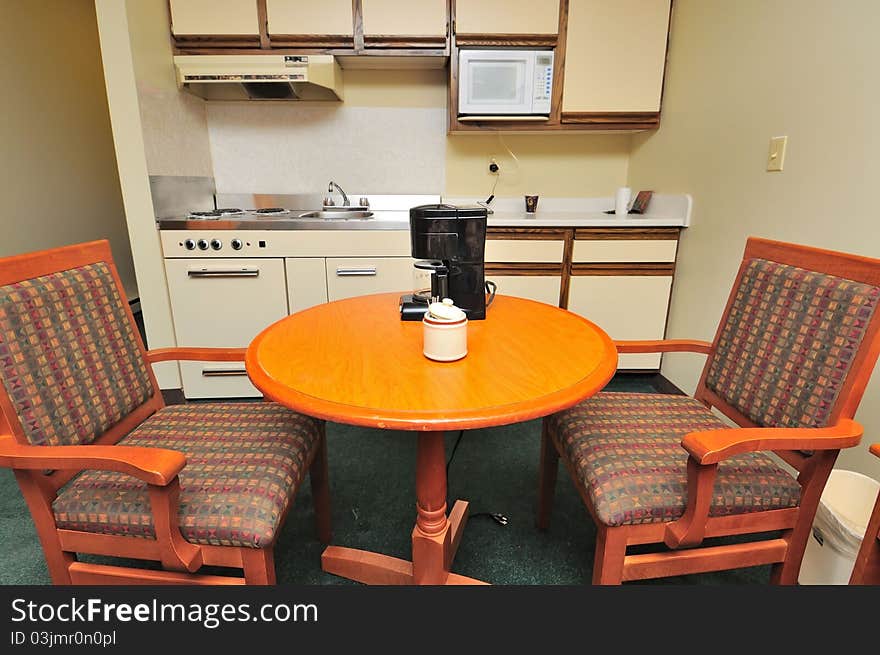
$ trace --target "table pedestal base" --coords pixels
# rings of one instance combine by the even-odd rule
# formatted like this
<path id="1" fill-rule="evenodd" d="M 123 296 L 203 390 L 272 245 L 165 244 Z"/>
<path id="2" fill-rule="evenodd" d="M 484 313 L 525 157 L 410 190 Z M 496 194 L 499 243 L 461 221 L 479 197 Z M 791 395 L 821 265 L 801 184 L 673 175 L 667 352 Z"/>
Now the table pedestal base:
<path id="1" fill-rule="evenodd" d="M 326 572 L 367 584 L 401 585 L 486 584 L 478 580 L 450 573 L 451 565 L 461 540 L 463 530 L 467 520 L 468 502 L 458 500 L 447 518 L 446 497 L 447 490 L 445 448 L 442 432 L 428 432 L 419 434 L 416 475 L 417 521 L 412 533 L 412 562 L 367 551 L 334 546 L 329 546 L 322 555 L 322 569 Z"/>
<path id="2" fill-rule="evenodd" d="M 441 535 L 428 536 L 420 534 L 418 526 L 413 529 L 413 562 L 369 551 L 336 546 L 328 546 L 322 555 L 322 569 L 326 572 L 366 584 L 383 585 L 439 584 L 456 585 L 482 585 L 486 582 L 452 573 L 449 569 L 460 542 L 463 529 L 467 520 L 468 502 L 458 500 L 448 518 L 448 525 Z"/>

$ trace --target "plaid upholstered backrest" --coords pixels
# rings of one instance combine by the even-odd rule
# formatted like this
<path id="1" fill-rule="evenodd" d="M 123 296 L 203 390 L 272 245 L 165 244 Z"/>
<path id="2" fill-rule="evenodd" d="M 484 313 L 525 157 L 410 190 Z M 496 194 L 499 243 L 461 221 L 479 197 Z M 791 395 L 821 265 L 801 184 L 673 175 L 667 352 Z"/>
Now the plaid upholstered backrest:
<path id="1" fill-rule="evenodd" d="M 879 287 L 757 258 L 748 261 L 733 296 L 729 314 L 720 332 L 716 353 L 706 374 L 706 387 L 758 425 L 766 427 L 819 427 L 827 424 L 880 297 Z"/>
<path id="2" fill-rule="evenodd" d="M 103 263 L 96 263 L 0 287 L 0 378 L 29 442 L 35 445 L 89 444 L 150 397 L 153 389 L 148 370 L 139 351 L 136 338 L 109 266 Z"/>

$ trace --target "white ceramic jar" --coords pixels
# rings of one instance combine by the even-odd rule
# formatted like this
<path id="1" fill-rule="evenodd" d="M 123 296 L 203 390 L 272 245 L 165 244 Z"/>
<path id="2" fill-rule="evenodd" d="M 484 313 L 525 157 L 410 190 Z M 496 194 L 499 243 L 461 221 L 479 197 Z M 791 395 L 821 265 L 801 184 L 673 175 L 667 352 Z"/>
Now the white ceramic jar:
<path id="1" fill-rule="evenodd" d="M 459 360 L 467 355 L 467 319 L 465 313 L 459 308 L 455 307 L 452 300 L 447 298 L 441 303 L 432 303 L 423 318 L 423 352 L 426 357 L 432 360 L 446 362 Z"/>

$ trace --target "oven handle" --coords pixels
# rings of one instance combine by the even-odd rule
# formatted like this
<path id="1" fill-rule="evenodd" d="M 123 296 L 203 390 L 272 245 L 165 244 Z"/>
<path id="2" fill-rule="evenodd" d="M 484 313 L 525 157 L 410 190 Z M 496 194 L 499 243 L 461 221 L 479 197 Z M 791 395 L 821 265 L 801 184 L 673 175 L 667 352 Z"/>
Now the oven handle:
<path id="1" fill-rule="evenodd" d="M 232 268 L 230 269 L 204 269 L 188 270 L 187 275 L 192 278 L 255 278 L 260 276 L 260 269 L 256 268 Z"/>
<path id="2" fill-rule="evenodd" d="M 336 271 L 336 275 L 341 277 L 354 276 L 377 276 L 377 267 L 337 267 Z"/>
<path id="3" fill-rule="evenodd" d="M 248 372 L 244 369 L 236 368 L 212 368 L 210 369 L 202 369 L 201 373 L 203 377 L 235 377 L 246 376 Z"/>

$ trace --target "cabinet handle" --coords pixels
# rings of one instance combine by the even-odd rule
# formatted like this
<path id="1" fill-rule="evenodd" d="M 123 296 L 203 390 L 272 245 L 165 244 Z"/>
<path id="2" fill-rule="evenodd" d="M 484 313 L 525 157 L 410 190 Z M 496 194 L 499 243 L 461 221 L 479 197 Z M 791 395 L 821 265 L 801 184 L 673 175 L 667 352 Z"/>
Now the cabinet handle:
<path id="1" fill-rule="evenodd" d="M 247 373 L 245 369 L 233 368 L 213 368 L 209 369 L 202 369 L 202 377 L 232 377 L 247 376 Z"/>
<path id="2" fill-rule="evenodd" d="M 342 267 L 337 267 L 336 272 L 337 276 L 343 277 L 350 276 L 373 276 L 377 275 L 377 271 L 376 267 L 364 267 L 360 268 Z"/>
<path id="3" fill-rule="evenodd" d="M 239 269 L 208 269 L 188 270 L 187 275 L 192 278 L 252 278 L 259 277 L 260 273 L 260 269 L 254 268 L 243 268 Z"/>

